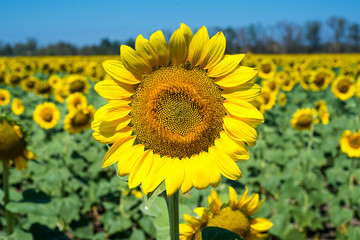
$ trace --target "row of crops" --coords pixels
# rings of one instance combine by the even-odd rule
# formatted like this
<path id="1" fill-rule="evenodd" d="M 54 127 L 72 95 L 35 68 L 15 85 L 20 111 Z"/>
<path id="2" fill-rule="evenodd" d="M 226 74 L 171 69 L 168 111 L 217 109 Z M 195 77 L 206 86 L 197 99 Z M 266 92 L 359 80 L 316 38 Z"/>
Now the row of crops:
<path id="1" fill-rule="evenodd" d="M 14 216 L 14 233 L 8 238 L 5 230 L 8 224 L 5 216 L 4 191 L 0 189 L 0 239 L 167 239 L 169 229 L 165 201 L 159 197 L 152 199 L 151 207 L 145 203 L 140 188 L 129 189 L 127 183 L 118 176 L 114 167 L 101 168 L 101 164 L 108 147 L 95 141 L 90 126 L 96 110 L 107 102 L 95 92 L 94 85 L 98 82 L 111 77 L 103 70 L 102 61 L 110 59 L 120 60 L 118 56 L 101 56 L 79 57 L 30 57 L 0 58 L 0 143 L 4 145 L 15 137 L 18 142 L 7 155 L 0 144 L 1 160 L 9 166 L 10 199 L 5 208 Z M 223 179 L 216 190 L 222 203 L 229 203 L 229 185 L 240 196 L 248 189 L 249 195 L 257 192 L 260 199 L 265 199 L 258 211 L 251 215 L 255 218 L 268 218 L 273 224 L 268 233 L 260 237 L 275 239 L 360 239 L 360 55 L 258 55 L 248 54 L 241 64 L 258 69 L 257 83 L 263 87 L 261 95 L 252 102 L 265 116 L 265 123 L 258 127 L 258 141 L 255 147 L 250 148 L 250 160 L 238 162 L 244 177 L 236 181 Z M 217 195 L 209 188 L 199 191 L 194 189 L 185 195 L 180 195 L 180 223 L 189 223 L 189 217 L 182 214 L 196 216 L 193 210 L 199 207 L 209 207 L 208 196 L 215 201 Z M 0 174 L 4 175 L 2 166 Z"/>

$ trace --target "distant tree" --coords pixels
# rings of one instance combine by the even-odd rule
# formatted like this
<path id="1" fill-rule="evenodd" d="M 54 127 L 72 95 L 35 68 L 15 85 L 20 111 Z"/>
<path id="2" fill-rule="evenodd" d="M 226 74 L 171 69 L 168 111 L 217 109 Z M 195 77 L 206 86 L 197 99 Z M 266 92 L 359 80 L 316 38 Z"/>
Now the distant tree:
<path id="1" fill-rule="evenodd" d="M 299 25 L 282 21 L 284 22 L 280 22 L 276 25 L 280 33 L 281 42 L 282 48 L 283 46 L 282 52 L 285 53 L 298 53 L 304 50 L 301 48 L 303 48 L 302 44 L 303 36 L 302 38 L 303 33 L 302 29 Z"/>
<path id="2" fill-rule="evenodd" d="M 321 23 L 317 21 L 309 21 L 311 22 L 307 22 L 305 26 L 305 37 L 308 42 L 309 46 L 309 51 L 310 53 L 314 52 L 318 52 L 320 51 L 320 47 L 321 39 L 320 37 Z"/>
<path id="3" fill-rule="evenodd" d="M 355 52 L 359 52 L 360 50 L 360 27 L 358 23 L 354 23 L 349 26 L 348 35 L 348 40 L 350 47 L 350 51 Z"/>
<path id="4" fill-rule="evenodd" d="M 333 16 L 327 20 L 327 25 L 328 25 L 330 29 L 332 29 L 334 36 L 334 51 L 337 52 L 342 52 L 343 50 L 341 46 L 341 42 L 345 36 L 345 31 L 347 22 L 346 21 L 344 18 Z"/>

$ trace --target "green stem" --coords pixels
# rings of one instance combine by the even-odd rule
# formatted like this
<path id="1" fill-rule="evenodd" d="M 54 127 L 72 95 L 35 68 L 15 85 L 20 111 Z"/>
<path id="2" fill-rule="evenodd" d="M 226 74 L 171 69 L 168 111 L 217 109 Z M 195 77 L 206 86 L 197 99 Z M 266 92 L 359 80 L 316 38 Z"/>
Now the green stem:
<path id="1" fill-rule="evenodd" d="M 168 198 L 166 198 L 168 209 L 169 220 L 170 228 L 170 239 L 173 240 L 179 240 L 179 191 L 178 191 Z"/>
<path id="2" fill-rule="evenodd" d="M 13 217 L 11 213 L 6 208 L 6 206 L 9 201 L 9 170 L 8 161 L 6 160 L 2 160 L 3 166 L 3 178 L 4 196 L 4 200 L 5 212 L 7 224 L 7 229 L 8 235 L 11 235 L 13 232 Z"/>

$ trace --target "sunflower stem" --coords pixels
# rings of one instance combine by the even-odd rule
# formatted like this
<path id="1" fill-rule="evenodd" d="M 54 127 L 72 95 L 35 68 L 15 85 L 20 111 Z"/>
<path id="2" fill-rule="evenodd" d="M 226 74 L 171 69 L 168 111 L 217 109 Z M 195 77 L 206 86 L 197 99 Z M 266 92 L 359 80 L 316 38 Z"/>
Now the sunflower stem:
<path id="1" fill-rule="evenodd" d="M 9 170 L 8 161 L 4 160 L 2 160 L 3 170 L 3 179 L 4 197 L 3 201 L 4 199 L 5 212 L 7 224 L 7 229 L 8 235 L 11 235 L 13 232 L 13 217 L 11 213 L 6 208 L 7 205 L 9 201 Z"/>
<path id="2" fill-rule="evenodd" d="M 173 240 L 179 240 L 179 191 L 178 191 L 166 199 L 168 210 L 169 219 L 170 231 L 170 239 Z"/>

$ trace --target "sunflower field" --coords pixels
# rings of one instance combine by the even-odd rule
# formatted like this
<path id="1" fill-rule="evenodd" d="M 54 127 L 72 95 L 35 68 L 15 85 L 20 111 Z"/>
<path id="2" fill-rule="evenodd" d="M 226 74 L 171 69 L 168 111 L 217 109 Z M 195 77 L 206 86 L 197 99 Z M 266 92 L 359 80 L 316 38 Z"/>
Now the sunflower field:
<path id="1" fill-rule="evenodd" d="M 249 102 L 264 115 L 265 122 L 256 128 L 258 136 L 256 146 L 249 148 L 250 160 L 236 162 L 242 173 L 241 179 L 231 180 L 223 177 L 217 188 L 193 189 L 184 194 L 180 194 L 180 239 L 200 239 L 196 232 L 199 226 L 218 226 L 231 230 L 232 225 L 243 224 L 238 234 L 248 239 L 360 239 L 360 54 L 335 55 L 325 54 L 295 55 L 256 55 L 249 53 L 241 62 L 242 66 L 250 67 L 258 70 L 255 80 L 262 88 L 260 95 Z M 96 141 L 101 124 L 92 121 L 97 111 L 108 101 L 97 93 L 95 83 L 113 79 L 104 69 L 102 64 L 106 60 L 120 60 L 120 56 L 81 56 L 55 57 L 0 57 L 0 158 L 1 162 L 0 219 L 0 239 L 22 240 L 41 239 L 128 239 L 132 240 L 155 239 L 169 239 L 169 227 L 165 201 L 160 197 L 143 197 L 142 189 L 138 187 L 129 189 L 128 179 L 118 175 L 115 165 L 102 168 L 102 162 L 110 146 Z M 7 144 L 14 143 L 10 152 L 5 152 Z M 13 229 L 12 234 L 8 236 L 9 220 Z M 206 220 L 218 212 L 218 219 Z M 246 235 L 249 227 L 257 233 Z M 265 229 L 261 227 L 268 222 L 273 223 Z M 160 192 L 166 188 L 161 185 L 156 191 Z M 7 185 L 9 194 L 3 189 Z M 241 212 L 241 217 L 234 212 Z"/>

